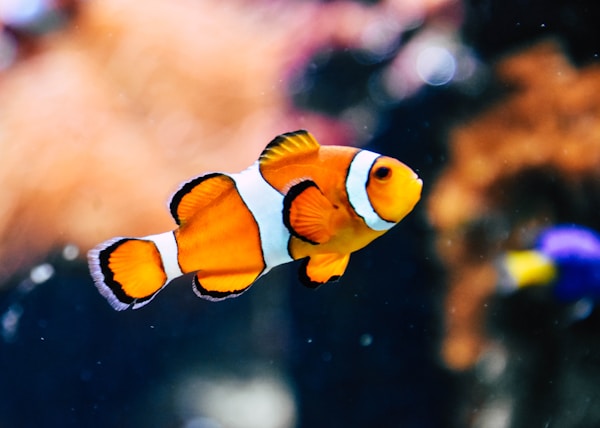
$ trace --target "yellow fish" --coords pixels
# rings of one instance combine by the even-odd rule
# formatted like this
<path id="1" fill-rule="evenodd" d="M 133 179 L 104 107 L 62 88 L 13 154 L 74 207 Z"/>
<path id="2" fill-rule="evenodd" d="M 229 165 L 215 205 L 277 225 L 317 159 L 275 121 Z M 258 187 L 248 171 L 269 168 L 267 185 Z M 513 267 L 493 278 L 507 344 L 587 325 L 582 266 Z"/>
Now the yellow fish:
<path id="1" fill-rule="evenodd" d="M 183 183 L 168 205 L 178 227 L 173 231 L 139 238 L 114 238 L 99 245 L 88 253 L 89 269 L 96 285 L 115 310 L 140 307 L 151 301 L 160 290 L 174 279 L 187 273 L 194 272 L 193 289 L 198 296 L 210 300 L 218 300 L 239 295 L 275 266 L 301 259 L 300 280 L 311 288 L 339 279 L 346 269 L 351 253 L 362 248 L 394 226 L 411 211 L 420 198 L 422 182 L 410 168 L 395 159 L 357 148 L 337 146 L 321 146 L 309 132 L 301 130 L 278 136 L 266 147 L 256 162 L 247 169 L 237 174 L 209 173 Z"/>

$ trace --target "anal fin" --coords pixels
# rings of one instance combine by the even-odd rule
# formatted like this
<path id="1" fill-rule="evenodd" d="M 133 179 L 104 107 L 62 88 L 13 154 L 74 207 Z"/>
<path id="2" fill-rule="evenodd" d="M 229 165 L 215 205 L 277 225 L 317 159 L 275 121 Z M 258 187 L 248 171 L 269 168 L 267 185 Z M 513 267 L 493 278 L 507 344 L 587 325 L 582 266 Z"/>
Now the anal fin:
<path id="1" fill-rule="evenodd" d="M 299 277 L 301 282 L 306 286 L 310 288 L 316 288 L 324 283 L 337 281 L 342 276 L 345 271 L 349 261 L 350 255 L 330 254 L 313 255 L 304 260 L 300 268 Z"/>

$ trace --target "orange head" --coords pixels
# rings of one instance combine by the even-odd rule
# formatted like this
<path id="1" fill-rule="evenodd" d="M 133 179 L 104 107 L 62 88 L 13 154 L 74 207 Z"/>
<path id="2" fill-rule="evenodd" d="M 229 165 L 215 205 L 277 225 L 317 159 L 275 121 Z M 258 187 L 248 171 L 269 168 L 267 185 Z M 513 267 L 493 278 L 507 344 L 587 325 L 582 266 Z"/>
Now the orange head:
<path id="1" fill-rule="evenodd" d="M 375 161 L 371 167 L 369 174 L 367 185 L 367 193 L 370 203 L 377 214 L 383 219 L 389 222 L 396 223 L 403 219 L 414 207 L 420 198 L 422 187 L 422 181 L 412 169 L 396 159 L 384 156 L 380 156 Z"/>

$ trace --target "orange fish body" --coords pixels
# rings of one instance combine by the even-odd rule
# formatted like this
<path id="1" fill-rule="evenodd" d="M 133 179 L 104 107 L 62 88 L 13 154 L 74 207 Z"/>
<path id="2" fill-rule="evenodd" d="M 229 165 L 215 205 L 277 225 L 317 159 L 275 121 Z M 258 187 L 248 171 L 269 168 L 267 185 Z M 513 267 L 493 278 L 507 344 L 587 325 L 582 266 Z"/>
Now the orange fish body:
<path id="1" fill-rule="evenodd" d="M 173 231 L 141 238 L 114 238 L 91 250 L 88 255 L 90 270 L 97 287 L 115 309 L 137 308 L 146 304 L 171 280 L 186 273 L 195 272 L 193 287 L 198 296 L 211 300 L 218 300 L 239 295 L 273 267 L 295 260 L 304 259 L 300 272 L 301 282 L 310 287 L 336 280 L 344 273 L 351 253 L 363 247 L 386 232 L 410 212 L 420 197 L 422 182 L 412 170 L 397 160 L 368 151 L 348 147 L 322 146 L 305 130 L 277 136 L 265 149 L 256 163 L 238 174 L 208 173 L 183 184 L 171 199 L 169 206 L 178 228 Z"/>

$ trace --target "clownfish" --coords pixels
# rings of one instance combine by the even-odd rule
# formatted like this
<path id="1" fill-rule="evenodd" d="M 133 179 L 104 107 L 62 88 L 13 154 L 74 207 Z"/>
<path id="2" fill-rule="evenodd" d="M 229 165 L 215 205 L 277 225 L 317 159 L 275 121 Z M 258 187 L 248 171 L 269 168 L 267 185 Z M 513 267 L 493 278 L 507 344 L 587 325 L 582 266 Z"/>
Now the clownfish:
<path id="1" fill-rule="evenodd" d="M 256 162 L 244 171 L 234 174 L 214 172 L 199 176 L 181 185 L 169 201 L 169 209 L 177 225 L 174 231 L 138 238 L 112 238 L 89 251 L 88 259 L 91 275 L 100 292 L 116 310 L 142 307 L 153 299 L 159 291 L 175 278 L 194 271 L 193 290 L 200 297 L 214 301 L 237 296 L 245 291 L 259 278 L 276 266 L 296 260 L 303 260 L 300 269 L 300 281 L 311 288 L 339 279 L 346 269 L 351 253 L 361 249 L 394 226 L 409 213 L 420 199 L 422 182 L 414 171 L 400 161 L 365 150 L 340 146 L 321 146 L 309 132 L 301 130 L 278 136 L 268 144 Z"/>

